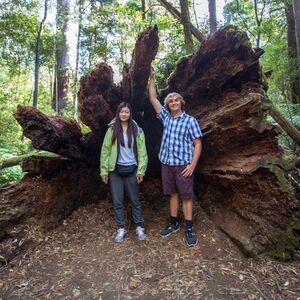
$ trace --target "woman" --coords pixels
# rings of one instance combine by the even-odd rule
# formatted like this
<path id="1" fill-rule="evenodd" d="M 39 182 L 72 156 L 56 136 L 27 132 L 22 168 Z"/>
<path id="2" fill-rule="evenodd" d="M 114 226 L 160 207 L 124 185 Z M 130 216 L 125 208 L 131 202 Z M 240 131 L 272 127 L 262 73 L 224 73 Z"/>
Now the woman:
<path id="1" fill-rule="evenodd" d="M 138 184 L 142 182 L 146 170 L 148 158 L 147 157 L 144 134 L 141 128 L 140 129 L 132 118 L 132 111 L 129 103 L 123 102 L 118 106 L 115 119 L 110 123 L 103 142 L 101 151 L 100 164 L 100 169 L 102 181 L 106 184 L 110 182 L 111 191 L 113 200 L 116 222 L 119 227 L 115 239 L 116 242 L 122 243 L 126 235 L 124 213 L 124 187 L 131 201 L 133 220 L 136 225 L 136 233 L 139 240 L 146 240 L 147 238 L 143 226 L 144 221 L 141 209 L 141 204 L 139 198 L 139 188 Z"/>

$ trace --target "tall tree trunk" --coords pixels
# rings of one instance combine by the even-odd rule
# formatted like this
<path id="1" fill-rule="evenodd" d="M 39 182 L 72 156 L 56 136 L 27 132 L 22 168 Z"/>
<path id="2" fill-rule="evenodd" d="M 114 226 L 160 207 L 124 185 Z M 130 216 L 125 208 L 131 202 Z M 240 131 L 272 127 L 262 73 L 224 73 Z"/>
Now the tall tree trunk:
<path id="1" fill-rule="evenodd" d="M 74 79 L 74 84 L 73 99 L 74 115 L 74 119 L 78 120 L 78 110 L 77 106 L 78 102 L 77 98 L 78 80 L 79 57 L 80 53 L 80 43 L 82 24 L 82 12 L 83 0 L 79 0 L 78 3 L 78 31 L 76 49 L 76 61 Z"/>
<path id="2" fill-rule="evenodd" d="M 196 9 L 195 4 L 196 6 L 195 1 L 195 0 L 192 1 L 193 12 L 196 24 L 197 29 L 199 30 L 198 15 L 197 17 Z"/>
<path id="3" fill-rule="evenodd" d="M 38 100 L 39 77 L 40 57 L 41 41 L 41 37 L 45 21 L 47 17 L 47 10 L 48 0 L 45 0 L 44 7 L 44 15 L 42 21 L 41 21 L 37 37 L 36 47 L 35 56 L 35 75 L 34 84 L 33 103 L 33 107 L 37 108 Z"/>
<path id="4" fill-rule="evenodd" d="M 299 87 L 300 85 L 300 1 L 298 0 L 293 0 L 293 5 L 295 24 L 295 29 L 296 35 L 297 49 L 298 67 L 298 71 Z"/>
<path id="5" fill-rule="evenodd" d="M 293 6 L 295 22 L 296 42 L 297 40 L 297 55 L 299 59 L 300 57 L 300 1 L 298 0 L 293 0 Z"/>
<path id="6" fill-rule="evenodd" d="M 210 33 L 212 34 L 216 32 L 217 30 L 217 25 L 216 8 L 216 0 L 210 0 L 208 1 L 209 13 L 209 17 Z"/>
<path id="7" fill-rule="evenodd" d="M 287 4 L 285 11 L 287 23 L 287 37 L 288 49 L 289 57 L 291 61 L 290 64 L 290 68 L 294 70 L 294 61 L 293 61 L 297 56 L 297 46 L 295 28 L 295 20 L 294 15 L 293 8 L 292 4 Z M 290 90 L 291 97 L 290 95 L 290 101 L 293 103 L 300 103 L 300 91 L 299 80 L 298 76 L 293 76 L 292 74 Z M 291 69 L 291 73 L 294 74 L 294 73 Z"/>
<path id="8" fill-rule="evenodd" d="M 146 11 L 145 0 L 141 0 L 141 5 L 142 15 L 142 19 L 145 20 L 146 16 Z"/>
<path id="9" fill-rule="evenodd" d="M 258 5 L 257 0 L 254 0 L 254 4 L 255 16 L 257 27 L 256 45 L 257 50 L 260 46 L 261 36 L 261 29 L 262 17 L 263 17 L 266 6 L 266 2 L 267 1 L 263 0 L 263 6 L 260 13 L 258 11 Z"/>
<path id="10" fill-rule="evenodd" d="M 56 94 L 55 103 L 53 103 L 53 107 L 59 115 L 62 113 L 62 109 L 66 107 L 68 98 L 68 92 L 69 70 L 69 47 L 67 39 L 67 34 L 69 17 L 70 5 L 70 0 L 57 0 L 57 29 L 60 33 L 60 39 L 57 45 L 56 62 L 57 65 L 56 70 Z"/>
<path id="11" fill-rule="evenodd" d="M 287 38 L 289 54 L 294 57 L 297 53 L 297 44 L 296 39 L 295 24 L 295 20 L 294 15 L 293 8 L 292 4 L 287 4 L 285 10 L 287 25 Z"/>
<path id="12" fill-rule="evenodd" d="M 193 52 L 193 43 L 191 31 L 191 26 L 190 18 L 188 1 L 186 0 L 180 0 L 181 14 L 181 18 L 183 26 L 184 34 L 185 45 L 187 53 L 188 54 L 189 54 Z"/>

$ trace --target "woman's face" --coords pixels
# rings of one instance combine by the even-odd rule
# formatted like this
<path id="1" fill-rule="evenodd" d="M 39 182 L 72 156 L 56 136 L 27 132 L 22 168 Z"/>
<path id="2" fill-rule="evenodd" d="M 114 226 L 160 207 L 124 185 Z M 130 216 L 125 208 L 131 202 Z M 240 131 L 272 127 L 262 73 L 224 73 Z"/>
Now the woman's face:
<path id="1" fill-rule="evenodd" d="M 130 109 L 128 107 L 124 107 L 120 110 L 119 114 L 119 118 L 121 122 L 125 122 L 129 120 L 130 116 Z"/>

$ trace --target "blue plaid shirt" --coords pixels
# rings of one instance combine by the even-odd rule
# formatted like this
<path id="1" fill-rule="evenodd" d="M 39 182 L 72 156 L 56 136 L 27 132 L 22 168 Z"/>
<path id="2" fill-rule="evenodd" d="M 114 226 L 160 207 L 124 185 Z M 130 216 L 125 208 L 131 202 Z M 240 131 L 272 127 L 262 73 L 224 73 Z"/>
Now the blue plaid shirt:
<path id="1" fill-rule="evenodd" d="M 189 115 L 184 112 L 178 117 L 174 118 L 170 112 L 164 107 L 162 107 L 161 111 L 158 115 L 158 118 L 162 121 L 163 125 L 163 135 L 159 154 L 159 158 L 162 163 L 171 166 L 180 166 L 190 164 L 193 156 L 194 148 L 193 140 L 197 138 L 202 138 L 202 133 L 198 121 L 193 117 Z"/>

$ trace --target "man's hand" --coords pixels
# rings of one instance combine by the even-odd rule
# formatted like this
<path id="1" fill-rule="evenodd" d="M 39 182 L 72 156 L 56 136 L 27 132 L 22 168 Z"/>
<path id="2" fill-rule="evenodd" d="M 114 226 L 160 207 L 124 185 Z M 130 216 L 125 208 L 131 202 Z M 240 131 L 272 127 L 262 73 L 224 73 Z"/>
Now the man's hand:
<path id="1" fill-rule="evenodd" d="M 191 163 L 188 165 L 186 167 L 182 172 L 182 174 L 185 178 L 186 177 L 192 176 L 196 167 L 198 160 L 201 154 L 202 148 L 202 142 L 200 138 L 197 138 L 193 140 L 193 142 L 195 147 L 194 148 L 193 157 Z"/>
<path id="2" fill-rule="evenodd" d="M 101 176 L 102 181 L 106 184 L 108 183 L 108 176 Z"/>
<path id="3" fill-rule="evenodd" d="M 141 175 L 137 175 L 136 178 L 137 178 L 137 182 L 140 183 L 143 181 L 143 176 Z"/>
<path id="4" fill-rule="evenodd" d="M 181 174 L 185 177 L 193 176 L 192 175 L 195 169 L 195 166 L 191 164 L 189 164 L 189 166 L 188 164 L 184 170 L 183 170 Z"/>
<path id="5" fill-rule="evenodd" d="M 150 101 L 156 113 L 159 114 L 161 111 L 162 106 L 160 102 L 158 101 L 157 96 L 155 84 L 155 75 L 153 66 L 151 65 L 150 71 L 148 88 L 149 96 Z"/>

